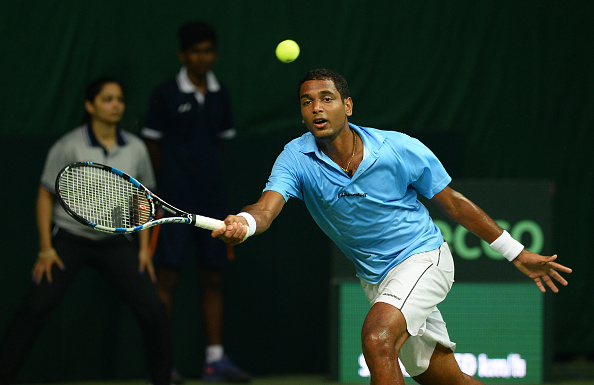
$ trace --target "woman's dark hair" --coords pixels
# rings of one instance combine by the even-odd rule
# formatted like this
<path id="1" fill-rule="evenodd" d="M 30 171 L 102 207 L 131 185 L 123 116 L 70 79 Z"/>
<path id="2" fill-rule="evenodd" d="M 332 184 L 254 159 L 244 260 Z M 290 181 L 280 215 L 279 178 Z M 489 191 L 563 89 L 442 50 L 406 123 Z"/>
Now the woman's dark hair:
<path id="1" fill-rule="evenodd" d="M 123 89 L 122 85 L 120 81 L 112 77 L 100 77 L 90 82 L 87 86 L 85 90 L 85 101 L 93 102 L 97 96 L 101 91 L 105 85 L 109 83 L 113 83 L 118 84 Z M 91 117 L 85 108 L 83 120 L 83 123 L 88 123 Z"/>
<path id="2" fill-rule="evenodd" d="M 348 84 L 346 80 L 343 76 L 336 72 L 332 70 L 328 69 L 314 69 L 307 72 L 302 78 L 299 82 L 298 87 L 298 98 L 300 98 L 301 87 L 303 83 L 307 81 L 314 80 L 331 80 L 339 93 L 343 101 L 349 97 L 349 91 Z"/>

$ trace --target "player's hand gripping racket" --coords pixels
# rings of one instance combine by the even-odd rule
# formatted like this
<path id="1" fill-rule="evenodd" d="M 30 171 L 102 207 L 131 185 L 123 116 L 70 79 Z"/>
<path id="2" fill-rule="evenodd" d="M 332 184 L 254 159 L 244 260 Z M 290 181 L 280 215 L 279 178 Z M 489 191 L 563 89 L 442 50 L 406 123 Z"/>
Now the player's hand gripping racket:
<path id="1" fill-rule="evenodd" d="M 171 223 L 181 223 L 190 224 L 204 229 L 213 230 L 226 226 L 223 221 L 185 212 L 170 205 L 155 195 L 134 178 L 115 168 L 92 162 L 78 162 L 66 166 L 57 176 L 55 187 L 59 201 L 66 211 L 79 222 L 94 229 L 110 233 L 134 233 L 160 224 Z M 174 216 L 156 219 L 156 205 Z"/>

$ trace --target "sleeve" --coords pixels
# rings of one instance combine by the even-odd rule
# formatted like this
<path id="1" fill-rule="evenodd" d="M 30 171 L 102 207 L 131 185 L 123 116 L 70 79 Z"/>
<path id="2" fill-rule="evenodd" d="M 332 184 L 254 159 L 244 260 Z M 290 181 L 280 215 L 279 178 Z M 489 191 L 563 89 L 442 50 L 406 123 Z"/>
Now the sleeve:
<path id="1" fill-rule="evenodd" d="M 275 191 L 281 194 L 286 201 L 293 197 L 303 200 L 303 196 L 301 186 L 301 182 L 299 176 L 299 172 L 296 166 L 300 164 L 298 160 L 291 151 L 285 148 L 278 157 L 275 162 L 265 188 L 263 191 Z"/>
<path id="2" fill-rule="evenodd" d="M 143 138 L 154 140 L 160 140 L 163 135 L 163 131 L 166 125 L 166 104 L 162 95 L 162 91 L 159 88 L 152 93 L 149 103 L 149 106 L 146 117 L 144 127 L 142 128 L 140 133 Z"/>
<path id="3" fill-rule="evenodd" d="M 222 100 L 222 104 L 221 108 L 222 114 L 222 118 L 218 133 L 217 134 L 219 139 L 225 140 L 229 140 L 235 138 L 236 134 L 236 130 L 234 126 L 234 123 L 232 111 L 232 106 L 229 91 L 224 87 L 224 94 Z"/>
<path id="4" fill-rule="evenodd" d="M 427 198 L 430 199 L 436 194 L 443 190 L 452 180 L 442 164 L 432 151 L 417 139 L 409 138 L 405 155 L 405 164 L 407 164 L 409 169 L 409 177 L 411 181 L 411 185 L 420 193 Z"/>
<path id="5" fill-rule="evenodd" d="M 62 169 L 63 168 L 70 163 L 69 152 L 62 141 L 58 141 L 49 149 L 41 176 L 41 184 L 49 191 L 55 194 L 55 183 L 57 176 Z"/>

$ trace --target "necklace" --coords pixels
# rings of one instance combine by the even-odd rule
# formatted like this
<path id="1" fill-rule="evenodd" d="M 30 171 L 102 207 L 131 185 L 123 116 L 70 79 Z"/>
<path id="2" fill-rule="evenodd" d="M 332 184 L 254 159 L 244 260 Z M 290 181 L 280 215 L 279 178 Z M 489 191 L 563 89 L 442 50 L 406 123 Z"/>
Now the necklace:
<path id="1" fill-rule="evenodd" d="M 350 159 L 345 169 L 344 167 L 340 166 L 343 171 L 349 175 L 349 177 L 352 176 L 352 170 L 349 170 L 350 165 L 354 158 L 356 146 L 356 140 L 357 136 L 353 130 L 351 128 L 351 131 L 353 135 L 353 151 Z"/>

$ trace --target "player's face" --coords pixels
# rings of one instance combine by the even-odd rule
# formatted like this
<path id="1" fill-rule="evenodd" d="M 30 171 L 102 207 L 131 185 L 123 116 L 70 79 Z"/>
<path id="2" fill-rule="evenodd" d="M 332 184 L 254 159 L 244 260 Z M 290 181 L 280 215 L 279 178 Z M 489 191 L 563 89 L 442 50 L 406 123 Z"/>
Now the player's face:
<path id="1" fill-rule="evenodd" d="M 186 50 L 180 52 L 179 56 L 181 61 L 188 69 L 190 73 L 197 77 L 204 77 L 206 74 L 212 67 L 216 61 L 217 57 L 217 51 L 212 41 L 203 41 L 196 44 Z"/>
<path id="2" fill-rule="evenodd" d="M 109 124 L 117 124 L 122 118 L 125 108 L 123 92 L 119 84 L 115 83 L 106 83 L 92 102 L 87 101 L 85 104 L 86 109 L 93 119 Z"/>
<path id="3" fill-rule="evenodd" d="M 352 115 L 352 98 L 342 99 L 332 80 L 312 80 L 304 82 L 301 86 L 300 95 L 301 111 L 303 122 L 316 139 L 331 143 L 348 125 L 348 117 Z"/>

